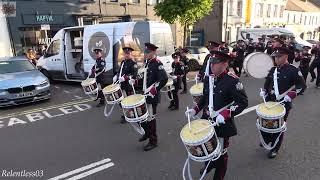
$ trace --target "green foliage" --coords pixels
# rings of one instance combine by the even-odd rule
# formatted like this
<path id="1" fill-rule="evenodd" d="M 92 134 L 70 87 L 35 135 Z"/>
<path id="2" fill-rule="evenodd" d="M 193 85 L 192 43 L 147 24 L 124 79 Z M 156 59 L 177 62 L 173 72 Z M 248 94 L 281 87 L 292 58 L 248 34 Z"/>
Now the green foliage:
<path id="1" fill-rule="evenodd" d="M 212 10 L 213 0 L 164 0 L 156 5 L 154 9 L 155 9 L 156 15 L 161 17 L 162 20 L 166 22 L 171 24 L 177 21 L 179 21 L 181 24 L 188 25 L 192 24 L 198 20 L 209 14 Z"/>

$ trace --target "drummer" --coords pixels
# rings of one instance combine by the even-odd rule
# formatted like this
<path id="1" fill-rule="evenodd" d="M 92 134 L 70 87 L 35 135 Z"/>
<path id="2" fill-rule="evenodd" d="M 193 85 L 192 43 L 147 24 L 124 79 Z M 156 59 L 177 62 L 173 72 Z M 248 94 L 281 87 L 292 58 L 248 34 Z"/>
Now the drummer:
<path id="1" fill-rule="evenodd" d="M 104 74 L 105 70 L 105 65 L 106 65 L 105 61 L 102 57 L 102 51 L 104 51 L 100 48 L 96 48 L 92 51 L 94 51 L 96 58 L 96 62 L 94 66 L 92 67 L 91 71 L 90 78 L 92 78 L 96 77 L 96 81 L 98 85 L 99 86 L 100 86 L 98 93 L 97 99 L 96 100 L 100 99 L 100 101 L 96 106 L 96 107 L 100 107 L 105 105 L 105 98 L 103 94 L 102 89 L 104 88 L 105 84 Z"/>
<path id="2" fill-rule="evenodd" d="M 127 97 L 128 96 L 133 94 L 133 92 L 132 86 L 134 86 L 136 77 L 137 77 L 137 73 L 138 69 L 136 61 L 133 58 L 132 53 L 134 50 L 133 48 L 129 47 L 123 47 L 122 49 L 124 53 L 124 58 L 121 63 L 120 66 L 120 71 L 113 77 L 113 81 L 114 83 L 118 80 L 121 85 L 121 89 L 125 91 Z M 125 117 L 122 114 L 121 119 L 121 124 L 126 123 Z"/>
<path id="3" fill-rule="evenodd" d="M 294 66 L 289 64 L 288 59 L 288 55 L 290 54 L 290 50 L 288 48 L 280 47 L 272 54 L 275 58 L 276 67 L 272 67 L 268 74 L 264 85 L 264 89 L 260 92 L 260 96 L 266 98 L 266 101 L 276 101 L 276 94 L 285 94 L 284 98 L 277 101 L 284 100 L 284 104 L 286 109 L 286 113 L 284 119 L 286 122 L 290 111 L 292 107 L 292 101 L 296 96 L 301 94 L 305 90 L 306 86 L 305 82 L 303 78 L 302 74 L 299 69 Z M 283 140 L 283 132 L 280 137 L 279 141 L 275 148 L 271 149 L 267 156 L 270 158 L 275 158 L 277 155 Z M 273 147 L 276 139 L 279 135 L 278 133 L 270 134 L 262 132 L 263 137 L 268 145 L 271 141 Z M 292 86 L 295 86 L 295 90 L 287 92 Z M 274 84 L 274 78 L 278 79 L 277 83 L 278 87 Z M 274 73 L 277 68 L 277 78 L 276 74 Z"/>
<path id="4" fill-rule="evenodd" d="M 198 73 L 197 77 L 200 81 L 200 79 L 204 79 L 206 69 L 207 65 L 207 63 L 210 57 L 214 56 L 214 54 L 210 52 L 219 51 L 220 47 L 220 44 L 216 42 L 212 41 L 209 41 L 208 44 L 208 49 L 210 53 L 210 54 L 207 55 L 204 60 L 203 64 Z"/>
<path id="5" fill-rule="evenodd" d="M 174 81 L 174 90 L 170 92 L 168 92 L 172 98 L 172 99 L 168 108 L 171 110 L 178 110 L 179 108 L 179 101 L 178 92 L 180 88 L 181 90 L 181 84 L 182 78 L 185 74 L 184 64 L 181 60 L 181 56 L 179 52 L 176 52 L 172 54 L 172 57 L 174 61 L 172 64 L 172 73 L 171 73 L 173 81 Z"/>
<path id="6" fill-rule="evenodd" d="M 213 102 L 214 111 L 222 110 L 215 118 L 214 116 L 213 120 L 220 125 L 216 126 L 215 129 L 220 141 L 223 145 L 224 151 L 225 152 L 217 161 L 211 162 L 208 168 L 207 173 L 214 168 L 216 169 L 214 176 L 214 180 L 222 180 L 226 174 L 227 168 L 228 155 L 226 151 L 229 145 L 229 138 L 236 135 L 237 133 L 236 127 L 234 121 L 234 117 L 242 112 L 248 105 L 248 99 L 244 89 L 243 84 L 239 80 L 237 76 L 231 73 L 227 73 L 228 61 L 232 59 L 229 55 L 217 51 L 212 53 L 215 53 L 215 58 L 210 59 L 211 69 L 210 76 L 214 77 Z M 194 116 L 201 111 L 200 110 L 204 108 L 206 102 L 210 101 L 209 97 L 209 91 L 203 89 L 204 96 L 200 100 L 199 104 L 191 109 L 186 111 L 186 115 Z M 231 106 L 224 109 L 222 108 L 233 102 L 232 106 Z M 205 168 L 202 168 L 200 173 L 202 174 Z M 210 81 L 205 81 L 204 83 L 208 84 Z"/>
<path id="7" fill-rule="evenodd" d="M 138 142 L 142 142 L 149 139 L 149 143 L 144 147 L 144 151 L 148 151 L 153 149 L 157 147 L 156 121 L 157 106 L 160 101 L 160 89 L 164 87 L 168 81 L 168 77 L 166 72 L 161 61 L 157 57 L 156 52 L 158 48 L 156 45 L 149 43 L 145 43 L 145 53 L 144 51 L 146 62 L 145 67 L 146 69 L 146 73 L 144 73 L 144 79 L 143 88 L 144 92 L 153 95 L 147 97 L 146 100 L 148 107 L 149 112 L 152 116 L 147 121 L 141 124 L 145 131 L 145 135 L 140 138 Z"/>

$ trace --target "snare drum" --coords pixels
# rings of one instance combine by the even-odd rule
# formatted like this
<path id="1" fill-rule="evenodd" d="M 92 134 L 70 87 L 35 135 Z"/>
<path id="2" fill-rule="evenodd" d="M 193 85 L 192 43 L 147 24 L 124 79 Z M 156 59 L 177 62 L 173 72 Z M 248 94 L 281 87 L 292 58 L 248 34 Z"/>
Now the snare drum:
<path id="1" fill-rule="evenodd" d="M 175 89 L 173 85 L 173 79 L 169 78 L 166 84 L 161 90 L 161 92 L 170 92 L 174 90 Z"/>
<path id="2" fill-rule="evenodd" d="M 190 88 L 190 94 L 192 95 L 193 101 L 194 104 L 198 104 L 200 100 L 200 99 L 203 95 L 203 90 L 204 84 L 202 83 L 198 83 L 194 85 Z"/>
<path id="3" fill-rule="evenodd" d="M 81 82 L 81 86 L 82 86 L 84 91 L 86 95 L 93 95 L 97 94 L 98 90 L 99 90 L 98 85 L 95 78 L 89 78 Z"/>
<path id="4" fill-rule="evenodd" d="M 103 93 L 105 97 L 107 104 L 115 104 L 120 102 L 124 97 L 121 89 L 119 84 L 112 84 L 107 86 L 103 89 Z"/>
<path id="5" fill-rule="evenodd" d="M 131 95 L 125 98 L 121 101 L 121 106 L 122 104 L 123 111 L 126 121 L 130 122 L 131 123 L 143 122 L 146 121 L 149 115 L 147 107 L 146 102 L 145 96 L 144 96 L 140 94 L 134 94 L 136 95 Z"/>
<path id="6" fill-rule="evenodd" d="M 284 117 L 286 112 L 286 110 L 284 106 L 280 104 L 274 105 L 278 102 L 267 102 L 265 103 L 259 104 L 256 110 L 256 112 L 259 117 L 257 123 L 258 129 L 259 129 L 264 132 L 269 133 L 276 133 L 281 132 L 285 125 L 284 121 Z"/>
<path id="7" fill-rule="evenodd" d="M 190 126 L 192 128 L 189 128 L 189 124 L 185 125 L 181 131 L 180 134 L 181 139 L 185 146 L 190 158 L 194 160 L 199 162 L 203 162 L 211 160 L 215 158 L 216 157 L 220 156 L 222 148 L 211 122 L 207 120 L 199 119 L 197 120 L 191 121 Z M 203 130 L 201 131 L 198 130 Z"/>

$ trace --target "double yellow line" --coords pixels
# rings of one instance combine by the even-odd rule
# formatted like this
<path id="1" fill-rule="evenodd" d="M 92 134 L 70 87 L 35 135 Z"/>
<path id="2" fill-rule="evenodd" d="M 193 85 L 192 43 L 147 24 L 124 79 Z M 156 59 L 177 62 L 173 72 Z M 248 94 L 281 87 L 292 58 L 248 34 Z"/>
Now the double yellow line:
<path id="1" fill-rule="evenodd" d="M 89 102 L 93 100 L 89 98 L 90 99 L 85 99 L 78 101 L 74 101 L 61 104 L 49 106 L 49 107 L 33 109 L 24 111 L 19 113 L 13 113 L 2 116 L 0 116 L 0 119 L 10 118 L 11 117 L 24 115 L 34 113 L 41 111 L 44 111 L 52 109 L 64 107 L 73 105 Z"/>

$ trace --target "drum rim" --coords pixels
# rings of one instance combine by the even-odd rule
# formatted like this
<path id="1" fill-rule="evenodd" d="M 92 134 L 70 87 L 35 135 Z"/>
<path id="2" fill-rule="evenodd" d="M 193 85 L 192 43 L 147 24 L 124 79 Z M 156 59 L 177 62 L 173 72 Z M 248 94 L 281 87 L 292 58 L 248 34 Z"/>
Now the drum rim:
<path id="1" fill-rule="evenodd" d="M 121 101 L 122 108 L 136 108 L 134 107 L 139 106 L 145 103 L 146 103 L 146 99 L 143 95 L 139 94 L 133 94 L 135 95 L 131 95 L 124 98 L 123 99 L 127 98 L 131 96 L 134 96 L 139 95 L 143 97 L 142 99 L 134 104 L 128 105 L 123 104 L 123 101 Z"/>
<path id="2" fill-rule="evenodd" d="M 133 123 L 142 122 L 146 121 L 149 115 L 149 113 L 147 110 L 146 113 L 144 115 L 137 118 L 129 118 L 124 115 L 126 121 L 130 123 Z"/>
<path id="3" fill-rule="evenodd" d="M 258 110 L 261 104 L 262 105 L 265 103 L 262 103 L 258 105 L 256 109 L 256 112 L 259 117 L 269 120 L 275 120 L 281 118 L 283 118 L 285 116 L 286 112 L 286 110 L 284 106 L 280 104 L 278 105 L 281 105 L 283 107 L 284 111 L 280 114 L 276 116 L 272 116 L 264 114 L 261 113 L 263 112 L 258 111 Z"/>
<path id="4" fill-rule="evenodd" d="M 286 122 L 284 121 L 283 125 L 280 127 L 275 129 L 271 129 L 263 127 L 260 123 L 260 119 L 257 119 L 257 121 L 256 125 L 258 128 L 260 130 L 266 133 L 270 133 L 271 132 L 275 133 L 279 133 L 283 131 L 283 128 L 284 130 L 287 126 L 286 127 Z"/>
<path id="5" fill-rule="evenodd" d="M 81 82 L 81 86 L 86 87 L 91 85 L 95 83 L 96 83 L 96 79 L 94 78 L 91 78 L 87 79 Z M 86 82 L 90 80 L 91 79 L 92 80 L 91 84 L 87 84 L 89 82 Z M 86 84 L 82 84 L 85 83 L 86 83 Z"/>
<path id="6" fill-rule="evenodd" d="M 120 85 L 118 84 L 111 84 L 111 85 L 109 85 L 104 88 L 103 88 L 102 92 L 104 93 L 102 94 L 110 94 L 116 92 L 120 89 L 121 89 Z M 115 85 L 115 88 L 109 91 L 105 90 L 105 89 L 112 85 Z"/>
<path id="7" fill-rule="evenodd" d="M 182 135 L 182 132 L 184 128 L 188 128 L 188 124 L 186 124 L 182 129 L 180 132 L 180 137 L 182 141 L 185 145 L 193 146 L 197 146 L 209 141 L 215 134 L 216 133 L 214 127 L 210 127 L 211 130 L 209 131 L 208 135 L 207 135 L 203 138 L 199 140 L 196 141 L 194 140 L 189 141 L 184 139 Z M 210 121 L 206 120 L 204 121 L 208 121 L 212 126 L 212 123 Z M 203 119 L 197 119 L 200 120 L 205 120 Z"/>

